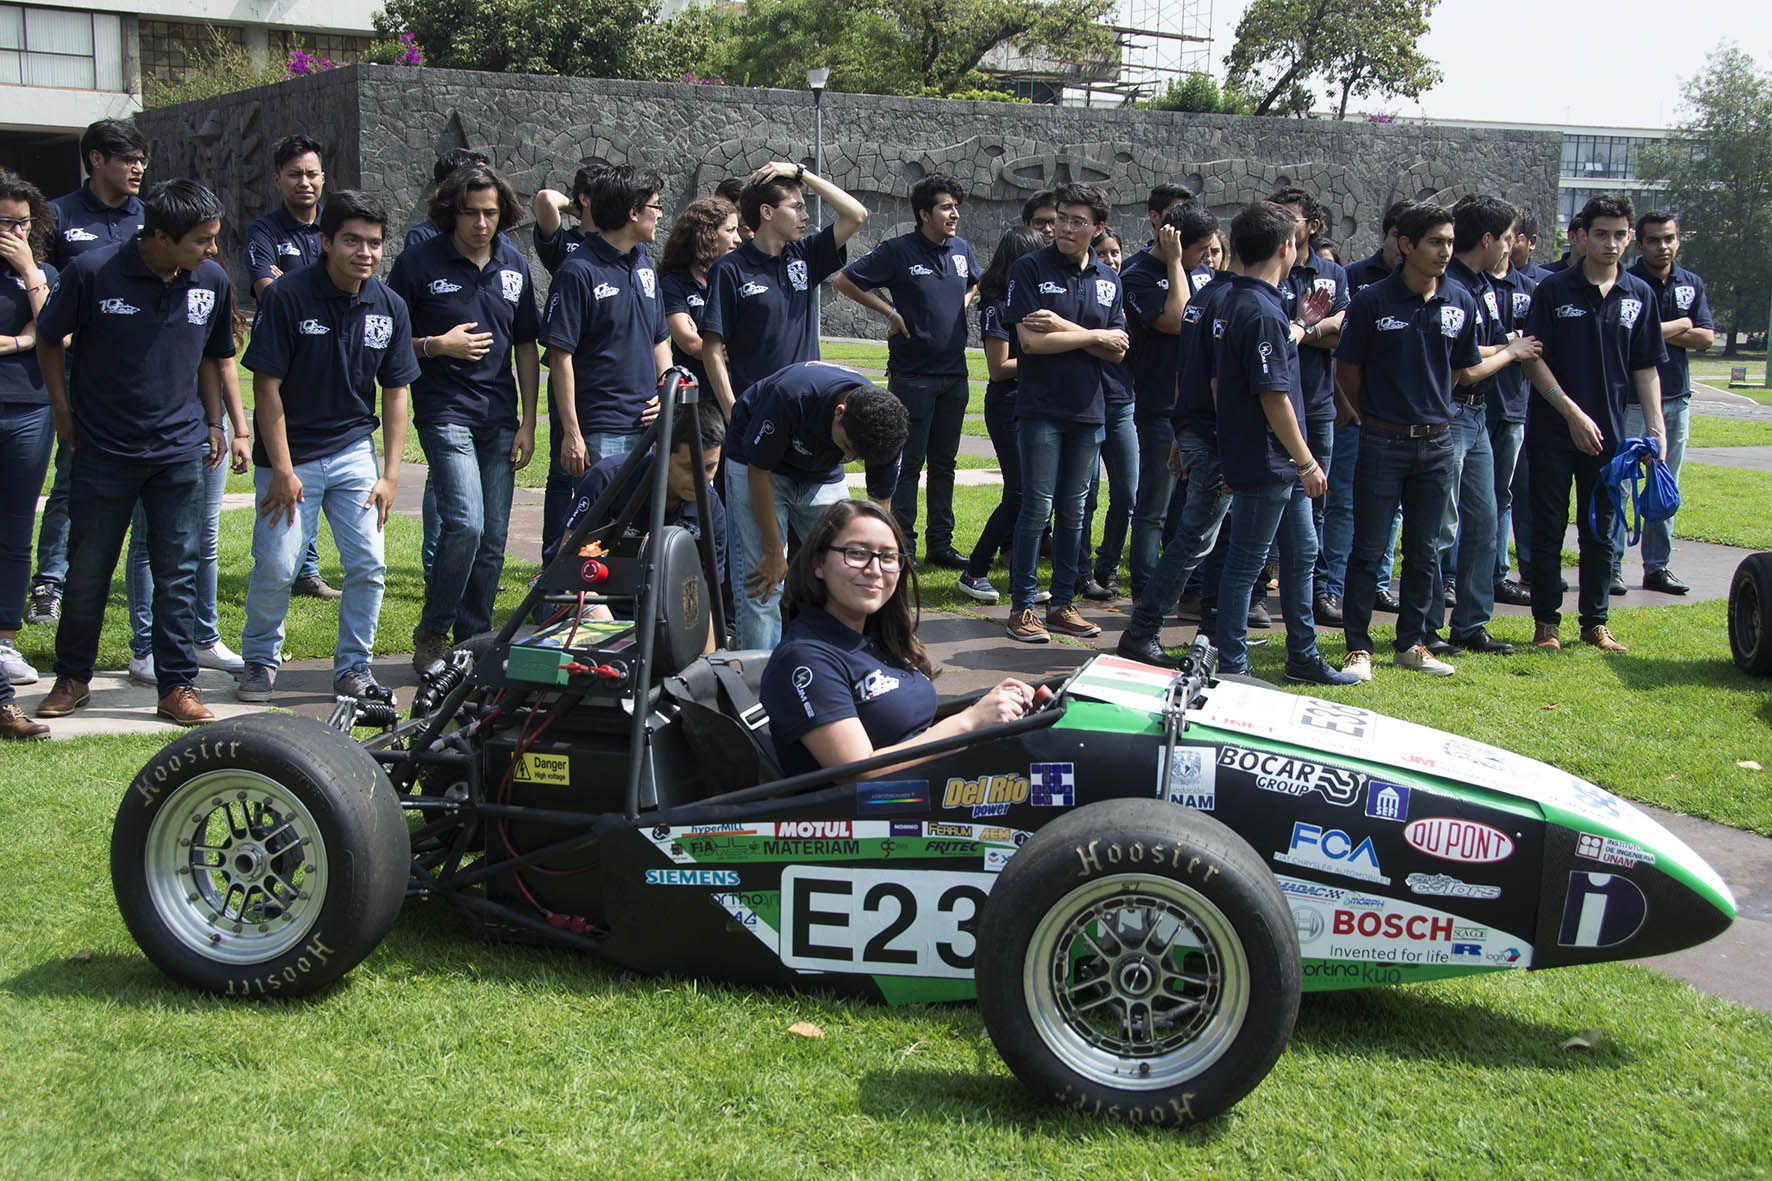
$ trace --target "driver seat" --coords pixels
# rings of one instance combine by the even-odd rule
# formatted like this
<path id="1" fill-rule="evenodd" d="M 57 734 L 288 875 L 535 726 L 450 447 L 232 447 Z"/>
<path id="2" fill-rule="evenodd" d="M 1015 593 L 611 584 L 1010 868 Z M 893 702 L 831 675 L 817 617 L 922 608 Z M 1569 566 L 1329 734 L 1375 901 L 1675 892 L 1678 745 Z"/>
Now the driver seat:
<path id="1" fill-rule="evenodd" d="M 767 720 L 755 687 L 770 653 L 765 650 L 742 652 L 718 652 L 698 659 L 662 682 L 663 694 L 677 706 L 684 740 L 697 760 L 711 794 L 719 794 L 782 778 Z"/>

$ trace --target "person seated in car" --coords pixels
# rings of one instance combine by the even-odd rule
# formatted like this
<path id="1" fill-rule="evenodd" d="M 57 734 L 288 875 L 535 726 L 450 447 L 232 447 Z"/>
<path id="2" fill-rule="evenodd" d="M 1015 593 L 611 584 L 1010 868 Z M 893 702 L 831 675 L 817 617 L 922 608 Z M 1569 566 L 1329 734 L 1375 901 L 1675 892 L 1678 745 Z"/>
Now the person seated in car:
<path id="1" fill-rule="evenodd" d="M 701 531 L 695 496 L 698 479 L 704 486 L 709 508 L 716 568 L 723 579 L 725 570 L 726 526 L 723 503 L 711 484 L 721 458 L 726 433 L 725 421 L 715 401 L 710 398 L 694 404 L 679 406 L 671 436 L 664 523 L 680 526 L 699 541 Z M 544 561 L 550 561 L 615 478 L 629 456 L 622 454 L 603 459 L 586 471 L 575 491 L 558 543 L 544 551 Z M 625 538 L 643 537 L 650 519 L 653 456 L 645 457 L 610 504 L 603 519 L 594 524 L 599 528 L 617 518 L 637 490 L 642 490 L 648 503 L 643 503 L 624 528 Z M 691 431 L 699 431 L 704 463 L 698 475 L 694 459 Z M 613 618 L 607 607 L 598 604 L 588 615 L 596 620 Z M 709 653 L 716 647 L 710 624 Z"/>
<path id="2" fill-rule="evenodd" d="M 793 560 L 785 582 L 790 620 L 761 677 L 760 697 L 769 717 L 779 763 L 785 776 L 840 765 L 1012 720 L 1026 713 L 1034 700 L 1034 688 L 1013 678 L 1003 680 L 966 709 L 936 722 L 937 701 L 932 665 L 916 635 L 919 607 L 916 577 L 902 533 L 888 511 L 871 501 L 848 499 L 832 504 L 816 521 Z M 892 767 L 866 773 L 871 778 L 892 771 Z"/>

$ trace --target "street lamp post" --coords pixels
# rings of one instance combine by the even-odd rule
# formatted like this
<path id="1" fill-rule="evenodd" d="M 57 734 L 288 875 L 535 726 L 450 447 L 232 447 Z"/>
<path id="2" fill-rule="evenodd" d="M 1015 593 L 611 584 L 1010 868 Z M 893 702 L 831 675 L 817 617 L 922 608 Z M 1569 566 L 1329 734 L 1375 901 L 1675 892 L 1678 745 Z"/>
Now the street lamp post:
<path id="1" fill-rule="evenodd" d="M 822 151 L 822 96 L 829 79 L 829 69 L 821 66 L 809 68 L 806 72 L 806 79 L 814 95 L 814 173 L 822 177 L 824 170 Z M 812 294 L 812 325 L 815 342 L 821 337 L 821 294 L 815 290 Z M 814 196 L 814 227 L 815 233 L 823 229 L 823 212 L 822 197 Z"/>

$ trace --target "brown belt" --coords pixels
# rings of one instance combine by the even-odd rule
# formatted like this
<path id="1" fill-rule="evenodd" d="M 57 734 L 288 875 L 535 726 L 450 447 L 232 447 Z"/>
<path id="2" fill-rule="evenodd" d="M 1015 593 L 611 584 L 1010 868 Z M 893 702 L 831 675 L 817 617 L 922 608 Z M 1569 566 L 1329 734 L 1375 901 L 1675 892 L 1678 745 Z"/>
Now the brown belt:
<path id="1" fill-rule="evenodd" d="M 1401 425 L 1376 419 L 1368 415 L 1363 415 L 1361 421 L 1361 429 L 1374 428 L 1386 433 L 1403 437 L 1418 438 L 1432 436 L 1448 429 L 1450 423 Z"/>

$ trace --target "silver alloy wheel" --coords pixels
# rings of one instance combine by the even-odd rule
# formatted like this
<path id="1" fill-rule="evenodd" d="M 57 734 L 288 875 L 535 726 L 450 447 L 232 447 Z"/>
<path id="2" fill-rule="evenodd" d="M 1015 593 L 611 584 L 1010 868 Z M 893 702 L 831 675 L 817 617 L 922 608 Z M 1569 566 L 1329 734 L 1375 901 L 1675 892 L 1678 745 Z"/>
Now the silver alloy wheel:
<path id="1" fill-rule="evenodd" d="M 1021 972 L 1028 1010 L 1041 1041 L 1071 1070 L 1096 1083 L 1131 1090 L 1155 1090 L 1175 1086 L 1204 1072 L 1228 1050 L 1243 1025 L 1249 1004 L 1249 964 L 1232 924 L 1212 901 L 1181 883 L 1145 874 L 1120 874 L 1101 878 L 1073 889 L 1046 912 L 1032 934 Z"/>
<path id="2" fill-rule="evenodd" d="M 294 793 L 271 778 L 247 770 L 229 769 L 199 775 L 177 789 L 154 816 L 145 845 L 144 870 L 152 905 L 175 938 L 210 961 L 239 965 L 265 963 L 297 946 L 313 926 L 326 899 L 329 867 L 314 815 Z"/>

